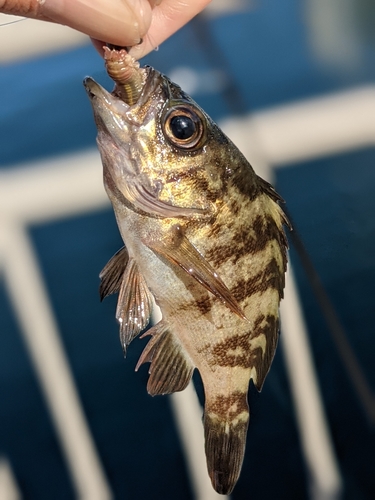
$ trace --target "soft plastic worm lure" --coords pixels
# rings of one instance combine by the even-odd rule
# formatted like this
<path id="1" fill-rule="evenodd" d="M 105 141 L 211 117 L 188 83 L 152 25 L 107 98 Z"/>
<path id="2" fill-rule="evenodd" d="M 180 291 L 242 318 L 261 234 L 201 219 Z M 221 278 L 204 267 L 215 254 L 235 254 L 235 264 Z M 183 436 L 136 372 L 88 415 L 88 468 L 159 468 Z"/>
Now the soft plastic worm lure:
<path id="1" fill-rule="evenodd" d="M 104 49 L 104 55 L 106 67 L 108 74 L 116 84 L 116 92 L 126 104 L 131 105 L 136 103 L 142 91 L 145 81 L 145 76 L 144 71 L 141 70 L 138 62 L 124 49 L 118 50 L 105 46 Z"/>

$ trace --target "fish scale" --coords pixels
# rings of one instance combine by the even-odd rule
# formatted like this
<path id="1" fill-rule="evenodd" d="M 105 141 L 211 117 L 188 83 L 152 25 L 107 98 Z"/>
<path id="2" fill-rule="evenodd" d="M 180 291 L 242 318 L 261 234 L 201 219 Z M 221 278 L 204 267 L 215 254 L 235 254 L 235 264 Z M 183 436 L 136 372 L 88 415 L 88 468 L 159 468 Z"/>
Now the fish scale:
<path id="1" fill-rule="evenodd" d="M 116 315 L 120 323 L 120 339 L 125 352 L 132 340 L 146 327 L 151 315 L 152 296 L 162 310 L 162 320 L 145 333 L 150 338 L 139 360 L 136 369 L 146 362 L 150 363 L 147 391 L 152 395 L 171 393 L 186 388 L 196 367 L 200 372 L 205 392 L 204 424 L 207 467 L 214 488 L 221 494 L 231 493 L 238 479 L 243 461 L 249 416 L 247 395 L 250 378 L 261 389 L 272 362 L 278 339 L 278 311 L 283 292 L 287 258 L 287 242 L 283 228 L 287 221 L 279 205 L 281 199 L 269 184 L 257 176 L 245 158 L 217 126 L 181 88 L 152 68 L 140 68 L 126 52 L 106 49 L 105 53 L 107 69 L 115 82 L 114 92 L 109 93 L 89 77 L 84 82 L 92 104 L 98 131 L 97 143 L 102 157 L 105 187 L 112 204 L 125 247 L 112 258 L 101 273 L 101 298 L 119 291 L 119 300 Z M 119 68 L 131 64 L 128 80 L 116 76 Z"/>

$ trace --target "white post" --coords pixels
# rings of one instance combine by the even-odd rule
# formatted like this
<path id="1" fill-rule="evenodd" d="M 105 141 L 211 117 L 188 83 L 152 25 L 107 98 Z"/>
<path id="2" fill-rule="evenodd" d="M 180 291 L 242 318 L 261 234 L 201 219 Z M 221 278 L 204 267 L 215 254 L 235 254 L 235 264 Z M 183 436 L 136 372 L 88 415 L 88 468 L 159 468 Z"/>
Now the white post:
<path id="1" fill-rule="evenodd" d="M 341 496 L 343 486 L 323 406 L 313 362 L 306 328 L 291 266 L 289 263 L 289 269 L 286 280 L 285 299 L 281 304 L 281 323 L 282 327 L 281 342 L 295 407 L 300 437 L 307 467 L 310 474 L 310 495 L 313 500 L 338 500 Z"/>

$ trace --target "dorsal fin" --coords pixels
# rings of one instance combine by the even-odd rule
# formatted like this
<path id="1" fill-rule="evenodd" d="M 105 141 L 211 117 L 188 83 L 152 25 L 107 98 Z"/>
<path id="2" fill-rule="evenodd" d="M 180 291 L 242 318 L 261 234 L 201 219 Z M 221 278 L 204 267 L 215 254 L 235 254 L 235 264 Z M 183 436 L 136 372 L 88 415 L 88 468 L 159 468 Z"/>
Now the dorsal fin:
<path id="1" fill-rule="evenodd" d="M 278 203 L 285 203 L 284 199 L 279 195 L 271 184 L 259 176 L 258 175 L 256 176 L 258 184 L 263 192 L 267 194 L 274 201 Z"/>
<path id="2" fill-rule="evenodd" d="M 99 291 L 101 301 L 106 297 L 111 294 L 119 292 L 124 272 L 128 262 L 129 256 L 125 246 L 118 250 L 108 262 L 99 275 L 99 277 L 101 280 Z"/>
<path id="3" fill-rule="evenodd" d="M 149 370 L 150 375 L 147 386 L 148 393 L 152 396 L 162 394 L 168 394 L 184 390 L 190 381 L 195 367 L 192 361 L 184 349 L 176 336 L 169 329 L 167 324 L 162 321 L 156 325 L 145 333 L 143 336 L 150 335 L 152 336 L 141 355 L 136 367 L 136 372 L 142 364 L 147 362 L 151 362 Z"/>
<path id="4" fill-rule="evenodd" d="M 257 180 L 260 187 L 263 192 L 268 196 L 276 203 L 280 206 L 280 205 L 285 203 L 284 199 L 279 195 L 272 185 L 257 175 Z M 289 230 L 292 230 L 292 225 L 288 218 L 281 207 L 279 209 L 282 219 L 283 223 L 287 226 Z M 287 248 L 287 242 L 285 239 L 285 244 Z"/>
<path id="5" fill-rule="evenodd" d="M 151 294 L 143 277 L 140 273 L 137 265 L 134 259 L 130 258 L 125 270 L 120 287 L 117 307 L 116 312 L 116 317 L 120 324 L 120 339 L 125 354 L 128 345 L 148 324 L 150 319 L 153 303 L 153 299 Z"/>
<path id="6" fill-rule="evenodd" d="M 229 309 L 240 317 L 246 320 L 246 316 L 230 291 L 205 258 L 201 255 L 184 234 L 183 230 L 178 224 L 171 227 L 164 239 L 160 240 L 153 240 L 146 243 L 152 250 L 168 259 L 171 262 L 178 265 L 205 288 L 221 300 Z"/>

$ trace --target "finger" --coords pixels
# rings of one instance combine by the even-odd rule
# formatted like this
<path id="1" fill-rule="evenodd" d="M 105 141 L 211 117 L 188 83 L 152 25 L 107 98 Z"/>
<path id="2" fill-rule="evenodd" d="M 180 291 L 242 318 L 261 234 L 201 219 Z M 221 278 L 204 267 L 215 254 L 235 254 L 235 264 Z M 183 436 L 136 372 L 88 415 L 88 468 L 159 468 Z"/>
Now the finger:
<path id="1" fill-rule="evenodd" d="M 156 48 L 171 35 L 179 29 L 201 11 L 212 0 L 163 0 L 160 4 L 155 6 L 152 12 L 152 18 L 151 25 L 142 44 L 132 47 L 130 53 L 137 59 L 139 59 Z"/>
<path id="2" fill-rule="evenodd" d="M 37 13 L 39 5 L 37 0 L 28 0 L 24 1 L 14 0 L 0 0 L 0 11 L 1 13 L 13 15 L 25 17 L 37 17 Z"/>
<path id="3" fill-rule="evenodd" d="M 125 46 L 136 45 L 146 34 L 150 24 L 152 15 L 150 3 L 146 0 L 44 0 L 31 0 L 31 3 L 37 3 L 39 7 L 37 9 L 38 17 L 51 20 L 69 26 L 90 36 L 116 45 Z M 30 0 L 25 1 L 30 4 Z"/>
<path id="4" fill-rule="evenodd" d="M 92 38 L 91 39 L 92 43 L 101 56 L 104 57 L 104 46 L 106 46 L 107 42 L 100 40 Z M 120 45 L 120 47 L 123 47 L 127 49 L 127 51 L 130 46 L 134 46 L 134 44 L 132 45 Z M 143 43 L 143 39 L 142 39 L 137 43 L 139 44 Z M 117 45 L 119 44 L 114 44 Z"/>

